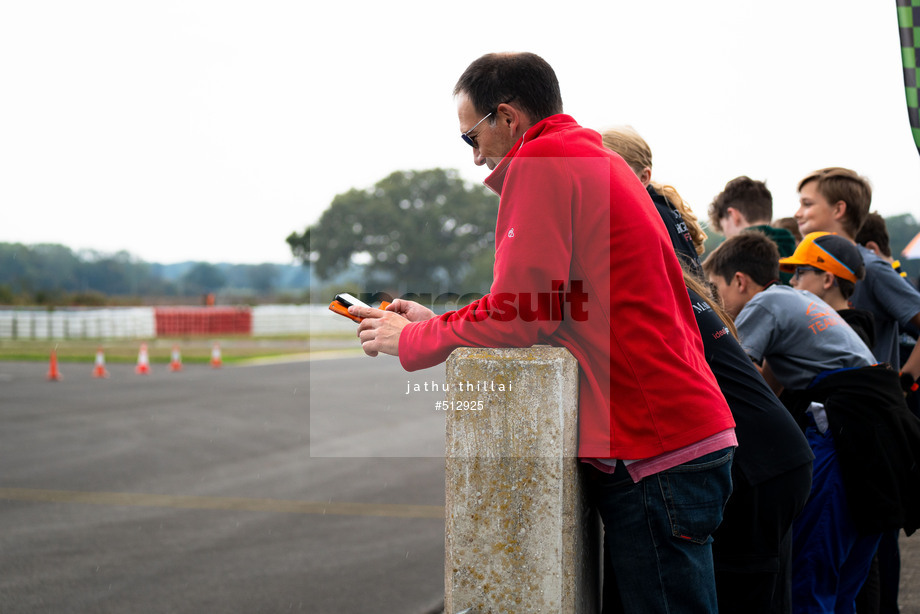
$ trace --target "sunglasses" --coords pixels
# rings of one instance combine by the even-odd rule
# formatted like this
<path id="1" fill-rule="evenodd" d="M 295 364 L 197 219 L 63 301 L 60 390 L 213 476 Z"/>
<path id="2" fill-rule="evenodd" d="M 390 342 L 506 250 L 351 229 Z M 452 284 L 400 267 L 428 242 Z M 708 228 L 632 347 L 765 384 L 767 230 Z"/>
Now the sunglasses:
<path id="1" fill-rule="evenodd" d="M 464 142 L 474 148 L 478 148 L 478 144 L 475 139 L 477 137 L 471 137 L 470 133 L 474 130 L 484 121 L 494 113 L 490 112 L 476 123 L 472 128 L 467 131 L 462 133 L 461 136 Z"/>
<path id="2" fill-rule="evenodd" d="M 474 131 L 481 123 L 495 113 L 494 111 L 487 114 L 481 119 L 471 128 L 467 131 L 462 133 L 461 136 L 462 140 L 473 148 L 478 148 L 478 144 L 475 137 L 470 136 L 470 133 Z M 502 103 L 503 104 L 507 104 L 513 101 L 517 96 L 513 96 Z"/>
<path id="3" fill-rule="evenodd" d="M 796 267 L 793 275 L 793 279 L 799 279 L 802 272 L 808 272 L 823 273 L 824 271 L 818 268 L 810 266 L 805 265 L 801 265 Z"/>

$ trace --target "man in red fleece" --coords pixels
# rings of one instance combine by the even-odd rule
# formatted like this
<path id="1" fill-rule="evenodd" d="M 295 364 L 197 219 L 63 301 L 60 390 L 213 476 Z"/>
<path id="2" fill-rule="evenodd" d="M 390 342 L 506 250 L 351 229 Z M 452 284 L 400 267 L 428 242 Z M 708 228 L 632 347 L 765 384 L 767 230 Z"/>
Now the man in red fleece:
<path id="1" fill-rule="evenodd" d="M 585 462 L 589 489 L 604 522 L 609 561 L 605 568 L 605 611 L 714 613 L 717 607 L 710 543 L 731 488 L 730 468 L 735 442 L 732 415 L 707 364 L 679 264 L 662 221 L 643 186 L 623 159 L 603 146 L 600 135 L 563 114 L 558 82 L 551 66 L 533 53 L 484 55 L 469 66 L 455 87 L 461 136 L 473 148 L 474 162 L 493 171 L 484 183 L 501 196 L 496 229 L 496 259 L 491 293 L 459 310 L 438 316 L 417 303 L 397 299 L 386 311 L 353 307 L 351 313 L 365 318 L 357 332 L 367 355 L 395 354 L 408 371 L 440 364 L 457 347 L 527 347 L 540 343 L 567 347 L 580 363 L 579 456 Z"/>

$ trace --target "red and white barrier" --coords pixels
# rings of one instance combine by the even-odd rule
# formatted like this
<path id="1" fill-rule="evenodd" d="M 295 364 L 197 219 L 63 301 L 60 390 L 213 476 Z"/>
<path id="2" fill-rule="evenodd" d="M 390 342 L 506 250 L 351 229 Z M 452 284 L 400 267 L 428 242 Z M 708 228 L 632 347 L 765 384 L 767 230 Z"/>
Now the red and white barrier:
<path id="1" fill-rule="evenodd" d="M 215 336 L 224 335 L 274 335 L 320 333 L 347 333 L 355 330 L 354 323 L 330 312 L 325 305 L 269 305 L 253 307 L 189 307 L 61 308 L 51 311 L 41 308 L 0 309 L 0 339 L 93 339 L 114 338 L 147 339 L 159 337 Z"/>

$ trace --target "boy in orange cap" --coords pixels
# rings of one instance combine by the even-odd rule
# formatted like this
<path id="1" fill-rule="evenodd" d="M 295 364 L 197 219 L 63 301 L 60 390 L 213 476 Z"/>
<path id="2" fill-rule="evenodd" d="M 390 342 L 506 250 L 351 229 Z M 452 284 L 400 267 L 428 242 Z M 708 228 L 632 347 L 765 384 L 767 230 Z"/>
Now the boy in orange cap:
<path id="1" fill-rule="evenodd" d="M 849 300 L 855 290 L 856 282 L 865 278 L 865 266 L 858 248 L 850 241 L 836 234 L 825 232 L 813 232 L 804 237 L 791 257 L 779 259 L 780 271 L 792 274 L 791 285 L 796 289 L 808 291 L 820 298 L 835 310 L 846 323 L 850 325 L 870 348 L 874 345 L 874 319 L 872 313 L 866 310 L 850 308 Z"/>

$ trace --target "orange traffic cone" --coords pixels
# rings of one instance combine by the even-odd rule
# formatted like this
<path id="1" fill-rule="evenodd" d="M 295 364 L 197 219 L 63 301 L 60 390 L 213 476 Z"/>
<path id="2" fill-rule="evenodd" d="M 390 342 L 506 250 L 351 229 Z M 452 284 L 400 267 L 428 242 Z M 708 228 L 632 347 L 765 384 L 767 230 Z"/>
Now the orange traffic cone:
<path id="1" fill-rule="evenodd" d="M 61 373 L 59 372 L 57 358 L 56 353 L 56 349 L 52 349 L 50 357 L 50 366 L 49 371 L 46 378 L 50 381 L 59 381 L 61 378 Z"/>
<path id="2" fill-rule="evenodd" d="M 211 355 L 211 359 L 210 363 L 212 368 L 220 368 L 222 365 L 221 350 L 218 342 L 214 342 L 212 349 Z"/>
<path id="3" fill-rule="evenodd" d="M 181 371 L 183 367 L 181 359 L 181 355 L 178 344 L 174 344 L 171 355 L 171 361 L 169 367 L 170 371 L 174 372 Z"/>
<path id="4" fill-rule="evenodd" d="M 110 375 L 105 366 L 105 361 L 103 349 L 99 347 L 96 352 L 95 363 L 92 375 L 96 378 L 106 378 Z"/>
<path id="5" fill-rule="evenodd" d="M 150 367 L 148 351 L 146 343 L 142 343 L 139 350 L 137 365 L 135 369 L 135 374 L 150 374 Z"/>

